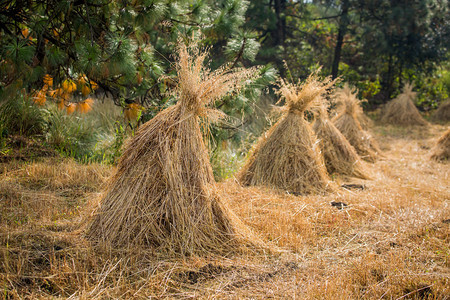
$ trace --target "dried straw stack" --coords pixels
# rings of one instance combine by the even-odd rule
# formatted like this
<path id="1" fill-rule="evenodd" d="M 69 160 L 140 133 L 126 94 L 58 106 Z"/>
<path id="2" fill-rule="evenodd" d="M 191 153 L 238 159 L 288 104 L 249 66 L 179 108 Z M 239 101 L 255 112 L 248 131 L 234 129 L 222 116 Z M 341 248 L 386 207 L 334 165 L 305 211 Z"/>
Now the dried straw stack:
<path id="1" fill-rule="evenodd" d="M 432 153 L 431 158 L 438 161 L 448 161 L 450 158 L 450 129 L 448 129 L 439 139 L 436 144 L 432 151 Z"/>
<path id="2" fill-rule="evenodd" d="M 310 125 L 305 119 L 304 112 L 334 83 L 328 79 L 321 81 L 313 74 L 302 84 L 290 84 L 280 79 L 278 93 L 287 102 L 281 109 L 285 112 L 280 120 L 261 137 L 246 163 L 237 176 L 238 180 L 244 185 L 264 185 L 288 191 L 295 194 L 322 193 L 332 190 L 328 176 L 316 137 Z"/>
<path id="3" fill-rule="evenodd" d="M 178 74 L 177 86 L 174 92 L 179 99 L 176 105 L 168 108 L 143 125 L 127 143 L 116 172 L 111 179 L 98 208 L 87 228 L 87 237 L 102 245 L 132 249 L 137 246 L 149 247 L 163 255 L 181 255 L 202 254 L 211 252 L 221 254 L 241 249 L 250 244 L 251 234 L 223 202 L 217 192 L 207 150 L 202 137 L 202 131 L 198 123 L 202 120 L 220 117 L 222 113 L 205 107 L 233 90 L 237 90 L 257 74 L 257 69 L 235 69 L 231 71 L 224 67 L 212 72 L 203 66 L 208 51 L 202 51 L 194 44 L 187 47 L 179 40 L 178 55 L 176 66 Z"/>
<path id="4" fill-rule="evenodd" d="M 329 119 L 327 110 L 328 106 L 327 100 L 323 98 L 321 104 L 315 112 L 316 118 L 313 125 L 313 129 L 320 143 L 325 163 L 328 173 L 349 176 L 364 179 L 369 179 L 363 163 L 353 147 L 344 136 Z"/>
<path id="5" fill-rule="evenodd" d="M 433 121 L 446 123 L 444 122 L 450 122 L 450 100 L 447 100 L 442 103 L 439 106 L 436 110 L 432 115 L 432 117 Z"/>
<path id="6" fill-rule="evenodd" d="M 334 117 L 332 121 L 336 127 L 345 137 L 354 148 L 361 158 L 369 162 L 375 162 L 379 153 L 381 153 L 376 142 L 367 132 L 363 130 L 359 121 L 358 120 L 358 114 L 361 113 L 360 101 L 356 98 L 356 91 L 352 90 L 347 84 L 341 89 L 337 90 L 334 95 L 336 101 L 339 106 L 338 114 Z"/>
<path id="7" fill-rule="evenodd" d="M 382 123 L 395 125 L 402 126 L 425 126 L 428 124 L 423 118 L 420 114 L 413 101 L 416 96 L 416 92 L 413 92 L 413 85 L 409 84 L 405 84 L 402 93 L 393 100 L 387 103 L 384 109 L 383 115 L 381 119 Z"/>

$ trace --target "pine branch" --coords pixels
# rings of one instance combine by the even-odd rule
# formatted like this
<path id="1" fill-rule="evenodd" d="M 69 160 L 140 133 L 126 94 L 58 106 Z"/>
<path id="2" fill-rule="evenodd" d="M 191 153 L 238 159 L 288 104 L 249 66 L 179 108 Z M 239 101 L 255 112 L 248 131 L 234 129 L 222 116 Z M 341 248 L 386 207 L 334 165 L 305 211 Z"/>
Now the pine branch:
<path id="1" fill-rule="evenodd" d="M 236 66 L 237 62 L 239 61 L 242 56 L 243 55 L 246 44 L 246 37 L 244 37 L 243 40 L 241 47 L 239 51 L 236 56 L 236 57 L 233 63 L 229 69 L 231 70 L 232 69 Z"/>

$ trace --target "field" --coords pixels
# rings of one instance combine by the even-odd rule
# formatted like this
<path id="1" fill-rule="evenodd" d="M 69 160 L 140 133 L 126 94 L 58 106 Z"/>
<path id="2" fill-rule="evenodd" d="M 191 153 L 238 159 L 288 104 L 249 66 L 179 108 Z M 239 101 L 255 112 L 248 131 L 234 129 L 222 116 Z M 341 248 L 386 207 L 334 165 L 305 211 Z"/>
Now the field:
<path id="1" fill-rule="evenodd" d="M 431 148 L 436 140 L 445 130 L 444 126 L 434 125 L 426 130 L 376 126 L 373 131 L 384 153 L 384 158 L 369 166 L 372 180 L 351 182 L 336 177 L 338 184 L 356 184 L 325 196 L 297 196 L 263 188 L 243 188 L 232 179 L 219 183 L 219 188 L 231 209 L 269 246 L 267 251 L 220 257 L 212 255 L 208 257 L 167 258 L 145 249 L 115 250 L 95 250 L 81 236 L 83 225 L 91 212 L 113 167 L 97 164 L 81 165 L 70 160 L 53 157 L 44 152 L 46 157 L 30 159 L 16 154 L 22 159 L 4 160 L 0 164 L 0 286 L 2 299 L 68 298 L 72 299 L 149 298 L 235 298 L 350 299 L 450 299 L 450 169 L 448 163 L 438 163 L 429 159 Z"/>

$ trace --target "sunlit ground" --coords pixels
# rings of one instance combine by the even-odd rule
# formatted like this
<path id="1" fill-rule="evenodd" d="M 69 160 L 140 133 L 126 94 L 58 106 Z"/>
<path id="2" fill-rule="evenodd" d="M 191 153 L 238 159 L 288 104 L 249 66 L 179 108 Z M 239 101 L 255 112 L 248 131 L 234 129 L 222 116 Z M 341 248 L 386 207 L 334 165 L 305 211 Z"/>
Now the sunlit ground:
<path id="1" fill-rule="evenodd" d="M 194 257 L 182 259 L 168 259 L 144 249 L 135 249 L 129 252 L 96 252 L 81 236 L 79 230 L 80 220 L 85 220 L 106 179 L 114 168 L 100 165 L 80 165 L 75 162 L 52 157 L 40 159 L 36 162 L 12 161 L 0 163 L 0 280 L 2 297 L 9 298 L 147 298 L 151 297 L 248 298 L 296 298 L 355 299 L 360 298 L 381 299 L 446 299 L 450 293 L 450 229 L 450 169 L 448 163 L 438 163 L 429 159 L 431 147 L 447 127 L 434 124 L 430 129 L 403 129 L 391 127 L 375 127 L 373 132 L 384 152 L 384 157 L 374 164 L 367 164 L 372 180 L 350 182 L 363 185 L 364 189 L 341 189 L 336 193 L 323 196 L 296 196 L 264 188 L 243 188 L 231 179 L 218 185 L 231 209 L 268 245 L 269 251 L 226 256 Z M 341 210 L 330 202 L 342 202 L 347 205 Z M 338 183 L 343 184 L 349 180 L 337 178 Z"/>

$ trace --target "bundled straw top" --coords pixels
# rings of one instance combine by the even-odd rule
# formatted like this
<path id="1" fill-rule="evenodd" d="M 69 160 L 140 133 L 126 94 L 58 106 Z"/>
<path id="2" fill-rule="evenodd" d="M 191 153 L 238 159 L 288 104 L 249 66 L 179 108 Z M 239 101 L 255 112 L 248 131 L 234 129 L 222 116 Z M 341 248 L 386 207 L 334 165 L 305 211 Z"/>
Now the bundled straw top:
<path id="1" fill-rule="evenodd" d="M 277 92 L 280 97 L 280 102 L 282 98 L 287 103 L 281 108 L 283 110 L 294 113 L 302 114 L 317 103 L 320 95 L 326 92 L 326 90 L 332 87 L 334 83 L 329 77 L 318 81 L 317 72 L 310 75 L 304 83 L 300 84 L 288 83 L 281 78 L 278 83 L 279 89 Z"/>

